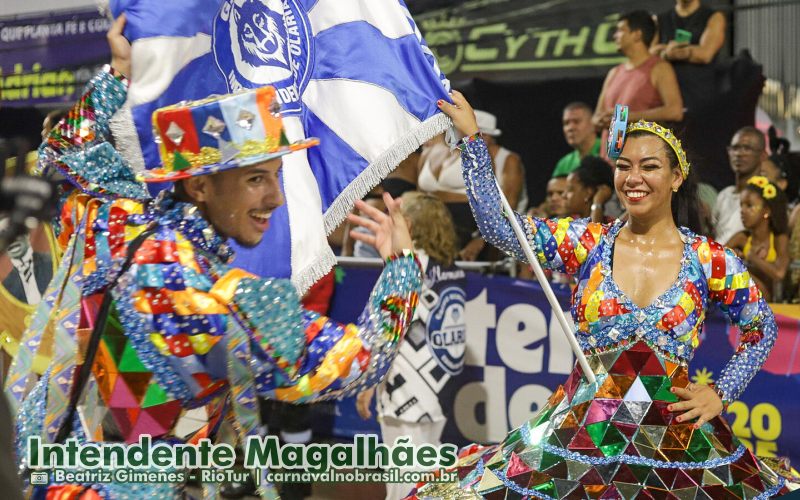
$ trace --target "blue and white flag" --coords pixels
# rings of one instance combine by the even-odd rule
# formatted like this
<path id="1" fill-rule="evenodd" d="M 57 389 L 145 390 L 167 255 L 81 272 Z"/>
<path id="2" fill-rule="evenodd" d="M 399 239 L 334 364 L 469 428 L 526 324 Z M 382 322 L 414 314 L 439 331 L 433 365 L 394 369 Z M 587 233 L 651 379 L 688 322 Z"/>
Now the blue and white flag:
<path id="1" fill-rule="evenodd" d="M 338 226 L 353 205 L 422 143 L 447 129 L 451 121 L 437 109 L 436 100 L 448 98 L 449 85 L 402 0 L 111 0 L 110 6 L 115 17 L 124 12 L 127 17 L 126 36 L 132 41 L 132 80 L 126 107 L 113 126 L 120 150 L 136 169 L 156 167 L 159 159 L 149 118 L 154 110 L 165 105 L 270 84 L 277 88 L 287 134 L 292 141 L 307 137 L 320 137 L 321 146 L 284 157 L 283 179 L 287 204 L 273 215 L 270 228 L 261 244 L 253 249 L 238 248 L 235 265 L 263 276 L 290 277 L 302 292 L 336 263 L 325 236 Z"/>

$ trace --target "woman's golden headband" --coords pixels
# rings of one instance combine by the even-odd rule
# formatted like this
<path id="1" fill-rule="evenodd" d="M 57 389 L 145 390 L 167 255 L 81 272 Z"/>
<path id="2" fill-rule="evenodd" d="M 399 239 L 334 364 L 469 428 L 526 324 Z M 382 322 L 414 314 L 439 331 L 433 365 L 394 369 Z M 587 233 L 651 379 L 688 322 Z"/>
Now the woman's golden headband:
<path id="1" fill-rule="evenodd" d="M 682 175 L 685 180 L 688 177 L 690 166 L 680 141 L 671 130 L 657 123 L 640 120 L 631 124 L 627 124 L 628 112 L 628 107 L 617 104 L 615 109 L 615 113 L 610 125 L 607 149 L 609 158 L 615 159 L 618 158 L 623 148 L 626 136 L 632 132 L 641 131 L 651 133 L 658 136 L 668 144 L 674 152 L 678 160 Z"/>

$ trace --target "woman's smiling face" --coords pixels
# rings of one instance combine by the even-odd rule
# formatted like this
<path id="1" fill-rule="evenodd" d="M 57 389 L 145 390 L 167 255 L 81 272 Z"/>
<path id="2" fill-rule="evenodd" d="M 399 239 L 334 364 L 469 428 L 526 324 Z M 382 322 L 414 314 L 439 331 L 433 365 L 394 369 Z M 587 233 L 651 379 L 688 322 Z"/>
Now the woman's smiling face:
<path id="1" fill-rule="evenodd" d="M 672 193 L 683 183 L 679 169 L 672 166 L 666 150 L 669 146 L 659 136 L 648 134 L 628 138 L 616 163 L 614 182 L 616 193 L 631 217 L 649 217 L 663 211 L 670 212 Z"/>

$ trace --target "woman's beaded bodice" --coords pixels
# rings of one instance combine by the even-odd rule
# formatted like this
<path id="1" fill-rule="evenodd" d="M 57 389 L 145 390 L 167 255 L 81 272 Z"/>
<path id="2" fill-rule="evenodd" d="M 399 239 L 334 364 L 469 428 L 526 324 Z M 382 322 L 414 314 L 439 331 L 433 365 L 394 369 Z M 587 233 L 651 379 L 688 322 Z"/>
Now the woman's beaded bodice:
<path id="1" fill-rule="evenodd" d="M 714 241 L 685 229 L 680 229 L 684 247 L 679 274 L 667 290 L 646 307 L 639 307 L 621 291 L 612 276 L 613 249 L 615 240 L 624 223 L 619 221 L 609 224 L 592 223 L 587 219 L 573 220 L 568 218 L 553 220 L 523 217 L 516 213 L 539 260 L 543 267 L 571 274 L 577 281 L 571 308 L 576 334 L 583 349 L 589 354 L 625 348 L 642 340 L 667 359 L 687 365 L 700 342 L 702 327 L 708 308 L 715 302 L 741 330 L 737 351 L 716 383 L 728 400 L 736 399 L 766 359 L 775 341 L 777 330 L 772 313 L 742 262 L 733 252 Z M 485 144 L 479 140 L 465 144 L 462 159 L 468 195 L 479 227 L 487 241 L 523 261 L 522 250 L 502 212 L 499 196 Z"/>

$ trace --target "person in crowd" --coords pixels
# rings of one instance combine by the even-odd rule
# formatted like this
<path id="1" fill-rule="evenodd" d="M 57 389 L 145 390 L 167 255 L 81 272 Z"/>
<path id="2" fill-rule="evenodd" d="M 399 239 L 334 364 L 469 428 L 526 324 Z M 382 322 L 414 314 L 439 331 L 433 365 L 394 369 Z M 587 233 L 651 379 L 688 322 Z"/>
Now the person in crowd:
<path id="1" fill-rule="evenodd" d="M 719 193 L 712 185 L 704 182 L 697 182 L 698 207 L 701 224 L 701 228 L 700 233 L 706 235 L 714 235 L 714 222 L 713 215 Z"/>
<path id="2" fill-rule="evenodd" d="M 686 154 L 672 132 L 656 122 L 630 122 L 614 174 L 615 189 L 627 211 L 627 220 L 602 225 L 585 219 L 533 220 L 515 214 L 541 265 L 575 275 L 578 279 L 571 310 L 577 340 L 598 380 L 589 384 L 579 365 L 533 418 L 508 434 L 500 445 L 464 447 L 456 467 L 459 479 L 452 483 L 421 483 L 409 498 L 509 497 L 585 498 L 681 495 L 685 483 L 698 489 L 692 494 L 716 498 L 718 493 L 754 488 L 752 494 L 767 497 L 788 491 L 786 479 L 743 447 L 721 414 L 727 402 L 736 400 L 768 357 L 778 334 L 774 316 L 740 259 L 732 251 L 686 227 L 696 225 L 695 197 Z M 490 242 L 522 261 L 525 255 L 499 203 L 488 155 L 468 102 L 457 91 L 452 93 L 453 104 L 439 100 L 439 107 L 452 118 L 461 135 L 464 174 L 471 203 L 481 230 Z M 689 382 L 689 363 L 698 345 L 707 308 L 717 303 L 740 330 L 738 348 L 713 385 Z M 657 431 L 658 439 L 645 439 L 650 431 Z"/>
<path id="3" fill-rule="evenodd" d="M 726 20 L 722 13 L 702 4 L 700 0 L 675 0 L 674 8 L 659 14 L 657 18 L 658 32 L 650 52 L 672 63 L 675 71 L 685 107 L 691 113 L 698 113 L 705 108 L 715 93 L 715 64 L 719 53 L 725 42 Z"/>
<path id="4" fill-rule="evenodd" d="M 381 183 L 384 191 L 389 193 L 394 198 L 400 198 L 405 192 L 417 190 L 417 184 L 419 160 L 422 147 L 418 150 L 413 152 L 396 167 Z"/>
<path id="5" fill-rule="evenodd" d="M 480 110 L 475 110 L 479 128 L 486 139 L 488 148 L 493 162 L 494 170 L 502 191 L 505 195 L 511 206 L 520 211 L 527 210 L 528 200 L 524 166 L 519 155 L 498 144 L 497 139 L 501 134 L 501 130 L 497 128 L 497 120 L 494 114 Z"/>
<path id="6" fill-rule="evenodd" d="M 563 110 L 562 123 L 562 128 L 566 142 L 573 150 L 558 161 L 551 177 L 566 176 L 578 168 L 582 159 L 588 156 L 600 156 L 601 141 L 592 122 L 593 111 L 589 105 L 583 102 L 576 101 L 568 104 Z"/>
<path id="7" fill-rule="evenodd" d="M 154 443 L 196 443 L 207 436 L 214 440 L 221 421 L 232 420 L 240 441 L 258 434 L 258 397 L 300 403 L 351 396 L 380 381 L 391 362 L 415 307 L 422 277 L 398 201 L 385 194 L 388 215 L 357 201 L 363 216 L 349 216 L 352 223 L 367 226 L 373 235 L 353 235 L 377 247 L 387 263 L 357 324 L 344 325 L 302 308 L 295 287 L 289 280 L 259 278 L 229 265 L 233 256 L 229 239 L 249 247 L 258 244 L 268 229 L 272 212 L 284 203 L 280 177 L 283 156 L 316 145 L 314 138 L 286 145 L 273 86 L 166 107 L 153 112 L 154 134 L 159 138 L 162 167 L 142 173 L 147 182 L 175 182 L 155 200 L 110 142 L 109 120 L 126 100 L 132 47 L 122 35 L 125 15 L 115 20 L 108 34 L 113 64 L 95 76 L 67 119 L 57 124 L 40 150 L 40 166 L 47 172 L 54 169 L 69 180 L 59 223 L 59 241 L 65 245 L 63 262 L 22 341 L 6 383 L 6 394 L 17 409 L 18 466 L 25 471 L 28 439 L 38 435 L 46 442 L 136 442 L 143 433 L 151 435 Z M 35 498 L 85 498 L 181 497 L 183 483 L 111 483 L 84 484 L 54 483 L 33 486 Z M 29 369 L 45 325 L 53 323 L 58 347 L 48 370 L 37 382 Z M 183 418 L 190 409 L 202 409 L 207 419 L 190 425 Z M 184 141 L 187 133 L 205 142 L 204 155 L 198 155 L 198 142 Z M 229 160 L 222 160 L 222 146 L 236 150 Z M 220 106 L 240 112 L 227 119 Z M 78 403 L 91 402 L 78 419 Z M 276 496 L 270 486 L 262 484 L 262 494 Z"/>
<path id="8" fill-rule="evenodd" d="M 742 223 L 740 208 L 740 192 L 746 186 L 749 179 L 758 173 L 762 163 L 766 159 L 765 140 L 764 134 L 756 128 L 748 126 L 740 129 L 735 133 L 727 149 L 731 168 L 735 176 L 735 184 L 722 189 L 718 194 L 713 213 L 714 229 L 714 236 L 717 241 L 727 244 L 733 235 L 744 230 Z"/>
<path id="9" fill-rule="evenodd" d="M 445 405 L 441 401 L 452 401 L 453 382 L 463 368 L 465 349 L 465 272 L 454 266 L 454 260 L 457 255 L 456 237 L 446 208 L 438 198 L 425 193 L 409 192 L 402 197 L 402 210 L 412 235 L 415 251 L 423 267 L 423 285 L 418 306 L 408 332 L 385 379 L 377 388 L 377 411 L 384 443 L 391 444 L 400 436 L 409 436 L 413 444 L 438 445 L 445 425 L 452 413 L 452 406 Z M 370 405 L 376 388 L 372 388 L 360 393 L 357 400 L 357 411 L 365 420 L 371 417 Z M 414 487 L 411 483 L 387 483 L 387 500 L 397 500 L 404 497 Z M 433 339 L 444 334 L 448 336 L 447 345 L 437 344 Z"/>
<path id="10" fill-rule="evenodd" d="M 45 226 L 38 226 L 37 228 L 18 237 L 9 245 L 5 253 L 0 256 L 0 282 L 4 290 L 21 303 L 34 306 L 39 303 L 53 274 L 53 256 L 51 252 L 50 242 L 46 233 L 50 229 Z M 0 218 L 0 227 L 4 226 L 4 220 Z"/>
<path id="11" fill-rule="evenodd" d="M 567 189 L 567 175 L 552 177 L 548 182 L 546 188 L 546 196 L 543 208 L 542 216 L 550 218 L 553 217 L 564 217 L 569 214 L 566 197 Z"/>
<path id="12" fill-rule="evenodd" d="M 786 275 L 789 264 L 789 251 L 788 220 L 786 196 L 782 190 L 763 176 L 758 175 L 750 178 L 740 193 L 740 202 L 742 223 L 745 229 L 732 237 L 727 246 L 735 250 L 738 255 L 743 258 L 753 278 L 758 285 L 763 297 L 768 301 L 782 299 L 775 296 L 776 286 L 782 282 Z"/>
<path id="13" fill-rule="evenodd" d="M 470 209 L 463 179 L 460 172 L 460 157 L 457 150 L 453 150 L 445 143 L 444 134 L 440 134 L 424 145 L 419 165 L 418 190 L 432 194 L 444 202 L 451 216 L 458 239 L 459 257 L 464 260 L 476 260 L 487 245 L 479 233 Z"/>
<path id="14" fill-rule="evenodd" d="M 759 175 L 766 177 L 769 181 L 786 194 L 789 187 L 789 177 L 788 172 L 779 166 L 780 158 L 775 155 L 772 155 L 761 163 L 759 171 Z"/>
<path id="15" fill-rule="evenodd" d="M 575 218 L 585 218 L 589 217 L 595 222 L 606 222 L 604 207 L 606 203 L 613 196 L 613 172 L 607 163 L 603 159 L 596 157 L 587 157 L 582 160 L 578 169 L 568 175 L 566 196 L 567 212 Z"/>
<path id="16" fill-rule="evenodd" d="M 638 10 L 622 15 L 619 19 L 614 35 L 614 39 L 620 52 L 625 56 L 626 61 L 610 70 L 603 84 L 593 118 L 593 123 L 598 131 L 605 131 L 609 126 L 616 104 L 628 105 L 630 121 L 641 119 L 662 122 L 680 122 L 683 118 L 683 102 L 674 70 L 670 64 L 657 56 L 650 54 L 649 47 L 654 37 L 656 28 L 654 20 L 647 11 Z"/>

